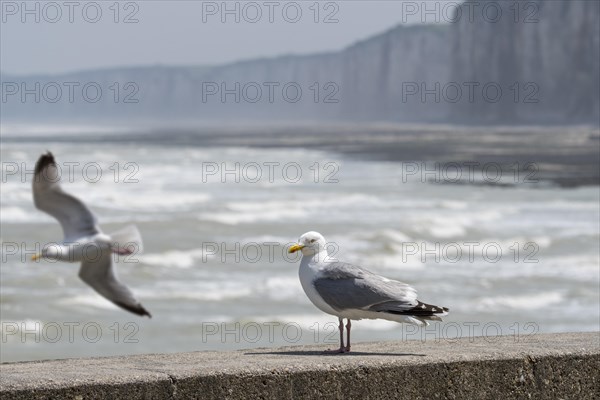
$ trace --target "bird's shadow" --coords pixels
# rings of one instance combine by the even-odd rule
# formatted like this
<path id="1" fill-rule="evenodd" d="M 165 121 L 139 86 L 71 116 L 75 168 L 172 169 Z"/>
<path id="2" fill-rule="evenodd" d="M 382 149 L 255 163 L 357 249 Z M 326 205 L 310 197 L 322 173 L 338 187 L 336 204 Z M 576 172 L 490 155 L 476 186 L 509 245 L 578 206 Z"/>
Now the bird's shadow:
<path id="1" fill-rule="evenodd" d="M 410 356 L 423 357 L 427 356 L 425 354 L 405 353 L 374 352 L 367 352 L 353 351 L 346 353 L 330 353 L 323 351 L 308 350 L 306 351 L 280 351 L 258 352 L 248 352 L 243 355 L 271 355 L 294 356 L 390 356 L 405 357 Z"/>

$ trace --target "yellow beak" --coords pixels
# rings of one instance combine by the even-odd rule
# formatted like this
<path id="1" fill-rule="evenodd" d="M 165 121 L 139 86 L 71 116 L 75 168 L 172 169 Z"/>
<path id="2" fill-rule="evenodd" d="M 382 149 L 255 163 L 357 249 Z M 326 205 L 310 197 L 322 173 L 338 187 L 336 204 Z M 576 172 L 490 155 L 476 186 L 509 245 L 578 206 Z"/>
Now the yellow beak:
<path id="1" fill-rule="evenodd" d="M 31 261 L 35 261 L 39 260 L 42 256 L 42 255 L 38 253 L 39 254 L 36 254 L 31 257 Z"/>
<path id="2" fill-rule="evenodd" d="M 304 245 L 296 244 L 295 244 L 288 249 L 288 253 L 294 253 L 299 250 L 300 250 L 305 247 Z"/>

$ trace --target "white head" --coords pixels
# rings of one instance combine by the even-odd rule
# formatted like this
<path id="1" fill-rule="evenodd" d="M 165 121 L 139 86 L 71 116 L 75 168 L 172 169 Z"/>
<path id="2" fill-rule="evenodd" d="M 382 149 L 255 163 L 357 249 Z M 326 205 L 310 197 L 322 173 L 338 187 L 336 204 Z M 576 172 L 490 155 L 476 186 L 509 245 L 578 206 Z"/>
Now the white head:
<path id="1" fill-rule="evenodd" d="M 49 244 L 44 247 L 40 253 L 34 254 L 31 258 L 32 261 L 37 261 L 43 258 L 49 260 L 60 260 L 62 253 L 60 245 L 54 244 Z"/>
<path id="2" fill-rule="evenodd" d="M 326 250 L 327 243 L 324 237 L 318 232 L 311 231 L 304 234 L 299 238 L 298 243 L 290 247 L 288 251 L 289 253 L 293 253 L 301 249 L 303 256 L 311 256 L 320 252 Z"/>

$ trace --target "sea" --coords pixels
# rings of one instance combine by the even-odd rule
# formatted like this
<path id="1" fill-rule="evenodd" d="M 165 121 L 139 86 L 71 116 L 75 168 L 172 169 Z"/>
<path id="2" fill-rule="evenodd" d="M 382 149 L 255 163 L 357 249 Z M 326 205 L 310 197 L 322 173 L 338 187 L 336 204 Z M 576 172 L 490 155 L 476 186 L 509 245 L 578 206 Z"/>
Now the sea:
<path id="1" fill-rule="evenodd" d="M 243 349 L 322 344 L 337 347 L 337 318 L 320 312 L 304 294 L 298 278 L 299 254 L 288 254 L 287 248 L 307 231 L 319 231 L 327 240 L 331 256 L 415 286 L 421 301 L 450 308 L 449 316 L 424 328 L 382 320 L 365 320 L 353 322 L 353 348 L 360 350 L 360 341 L 396 340 L 401 352 L 403 340 L 454 341 L 459 337 L 484 336 L 492 343 L 497 335 L 511 335 L 516 342 L 551 332 L 594 331 L 600 330 L 600 192 L 598 186 L 567 188 L 513 174 L 497 177 L 497 170 L 476 173 L 459 164 L 449 169 L 432 163 L 406 163 L 370 160 L 358 156 L 298 147 L 276 148 L 183 146 L 163 141 L 125 140 L 128 131 L 107 131 L 96 140 L 76 141 L 67 138 L 99 134 L 96 127 L 61 129 L 61 140 L 56 140 L 56 130 L 34 129 L 13 131 L 4 128 L 1 146 L 2 180 L 0 216 L 2 253 L 0 277 L 1 362 L 150 353 Z M 35 161 L 43 152 L 52 151 L 60 168 L 63 189 L 84 201 L 94 212 L 106 234 L 136 224 L 143 238 L 143 248 L 131 255 L 113 257 L 118 274 L 153 316 L 144 319 L 112 305 L 78 278 L 78 264 L 29 259 L 46 244 L 62 241 L 62 229 L 52 217 L 34 208 L 31 190 Z"/>

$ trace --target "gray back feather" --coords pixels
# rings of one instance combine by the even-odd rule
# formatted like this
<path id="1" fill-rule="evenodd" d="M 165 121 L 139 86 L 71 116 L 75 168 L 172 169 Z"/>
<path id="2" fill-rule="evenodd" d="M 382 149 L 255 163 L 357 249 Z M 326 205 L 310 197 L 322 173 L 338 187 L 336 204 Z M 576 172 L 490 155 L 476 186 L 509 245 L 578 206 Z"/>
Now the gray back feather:
<path id="1" fill-rule="evenodd" d="M 333 308 L 339 311 L 349 309 L 361 309 L 375 311 L 380 311 L 392 309 L 400 311 L 404 311 L 413 308 L 417 303 L 415 290 L 405 283 L 384 278 L 367 270 L 349 263 L 334 262 L 328 264 L 327 268 L 321 270 L 321 276 L 314 281 L 314 286 L 321 297 Z"/>

